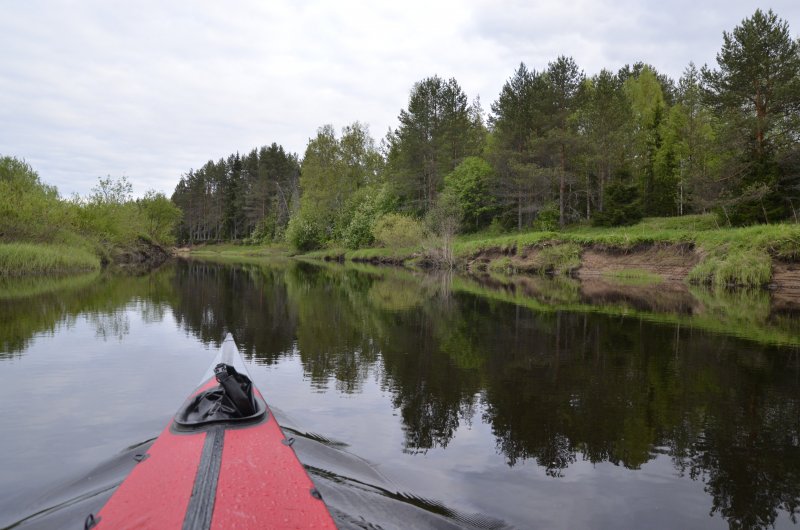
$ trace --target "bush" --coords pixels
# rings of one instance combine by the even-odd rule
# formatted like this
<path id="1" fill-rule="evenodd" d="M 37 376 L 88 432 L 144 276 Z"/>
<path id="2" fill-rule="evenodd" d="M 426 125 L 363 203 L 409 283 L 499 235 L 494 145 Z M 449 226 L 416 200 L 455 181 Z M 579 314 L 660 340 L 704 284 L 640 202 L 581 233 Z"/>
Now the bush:
<path id="1" fill-rule="evenodd" d="M 182 215 L 182 211 L 169 199 L 163 193 L 153 190 L 146 192 L 145 196 L 137 201 L 140 213 L 144 217 L 144 221 L 146 225 L 147 235 L 154 240 L 166 244 L 174 244 L 175 238 L 175 228 Z"/>
<path id="2" fill-rule="evenodd" d="M 295 249 L 301 251 L 307 251 L 321 248 L 324 242 L 324 231 L 319 222 L 302 213 L 299 213 L 290 219 L 286 231 L 286 240 Z"/>
<path id="3" fill-rule="evenodd" d="M 560 216 L 559 205 L 555 202 L 551 202 L 539 211 L 536 218 L 533 223 L 533 228 L 538 231 L 557 231 L 560 225 Z"/>
<path id="4" fill-rule="evenodd" d="M 489 220 L 497 209 L 492 196 L 489 192 L 489 183 L 493 173 L 491 165 L 481 158 L 472 156 L 466 158 L 450 173 L 444 177 L 445 187 L 457 197 L 462 213 L 461 221 L 466 231 L 472 232 L 486 225 Z"/>
<path id="5" fill-rule="evenodd" d="M 0 239 L 7 241 L 17 241 L 21 240 L 45 242 L 57 240 L 64 229 L 69 229 L 73 223 L 72 210 L 59 199 L 56 189 L 41 182 L 36 172 L 25 162 L 12 157 L 0 157 Z"/>
<path id="6" fill-rule="evenodd" d="M 132 187 L 125 177 L 115 181 L 108 177 L 99 179 L 98 184 L 92 188 L 90 196 L 83 198 L 76 197 L 73 202 L 77 208 L 77 214 L 78 228 L 81 233 L 104 243 L 119 244 L 128 244 L 136 240 L 139 233 L 144 231 L 138 226 L 138 209 L 129 202 L 132 195 Z"/>
<path id="7" fill-rule="evenodd" d="M 421 222 L 411 217 L 395 213 L 391 213 L 385 215 L 378 219 L 372 230 L 372 234 L 376 242 L 385 247 L 392 248 L 400 248 L 418 246 L 425 236 L 425 231 Z"/>
<path id="8" fill-rule="evenodd" d="M 384 214 L 393 210 L 395 205 L 394 197 L 389 193 L 387 186 L 378 187 L 371 186 L 359 189 L 348 199 L 337 221 L 336 236 L 347 248 L 354 249 L 370 246 L 374 242 L 373 229 L 375 221 Z"/>

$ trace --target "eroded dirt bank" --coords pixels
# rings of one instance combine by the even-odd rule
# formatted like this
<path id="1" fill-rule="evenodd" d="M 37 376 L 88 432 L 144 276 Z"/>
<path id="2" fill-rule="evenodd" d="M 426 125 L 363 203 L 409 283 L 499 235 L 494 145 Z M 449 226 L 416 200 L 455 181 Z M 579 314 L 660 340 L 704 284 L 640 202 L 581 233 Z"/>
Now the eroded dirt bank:
<path id="1" fill-rule="evenodd" d="M 665 312 L 691 315 L 707 313 L 709 310 L 695 292 L 697 288 L 689 281 L 690 273 L 704 258 L 703 252 L 690 244 L 662 244 L 644 245 L 623 249 L 593 245 L 557 252 L 558 243 L 521 249 L 519 253 L 512 250 L 490 249 L 471 255 L 465 264 L 468 271 L 483 277 L 485 282 L 492 273 L 498 273 L 515 289 L 537 297 L 552 296 L 547 287 L 535 278 L 544 274 L 569 277 L 579 280 L 574 296 L 583 303 L 622 305 L 638 310 L 660 313 Z M 772 310 L 779 313 L 800 311 L 800 263 L 773 260 L 771 282 L 762 288 L 770 291 Z"/>
<path id="2" fill-rule="evenodd" d="M 155 268 L 163 264 L 166 260 L 170 258 L 170 253 L 162 247 L 149 241 L 140 238 L 136 243 L 128 247 L 113 249 L 106 264 L 127 269 L 140 269 L 147 270 Z"/>
<path id="3" fill-rule="evenodd" d="M 702 252 L 690 244 L 653 244 L 624 249 L 597 245 L 578 248 L 574 259 L 565 252 L 560 262 L 544 256 L 554 245 L 524 248 L 519 253 L 497 249 L 488 249 L 472 255 L 465 260 L 465 268 L 473 273 L 492 269 L 500 261 L 503 268 L 517 274 L 537 274 L 560 273 L 583 280 L 641 274 L 667 282 L 687 282 L 690 273 L 703 259 Z M 796 291 L 800 297 L 800 263 L 773 260 L 772 279 L 767 287 L 774 290 Z"/>
<path id="4" fill-rule="evenodd" d="M 654 245 L 647 247 L 640 247 L 629 250 L 605 249 L 597 247 L 584 249 L 581 255 L 581 264 L 576 272 L 576 276 L 581 279 L 585 279 L 612 276 L 630 271 L 641 271 L 655 275 L 666 281 L 683 281 L 687 278 L 689 273 L 700 261 L 700 256 L 691 245 Z"/>

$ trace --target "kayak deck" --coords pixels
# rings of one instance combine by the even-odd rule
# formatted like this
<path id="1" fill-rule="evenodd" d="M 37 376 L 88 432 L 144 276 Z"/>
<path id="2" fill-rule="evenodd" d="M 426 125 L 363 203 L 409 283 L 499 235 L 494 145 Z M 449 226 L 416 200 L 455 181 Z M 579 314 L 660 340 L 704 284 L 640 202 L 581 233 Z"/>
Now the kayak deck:
<path id="1" fill-rule="evenodd" d="M 265 528 L 335 528 L 333 521 L 314 485 L 267 407 L 266 417 L 257 423 L 245 425 L 213 425 L 200 432 L 180 432 L 171 422 L 99 513 L 86 523 L 89 528 L 182 528 L 186 529 Z M 221 353 L 222 358 L 236 348 L 229 333 Z M 214 386 L 216 382 L 212 376 L 196 390 L 195 395 Z M 237 352 L 238 363 L 228 355 L 233 364 L 243 364 Z"/>

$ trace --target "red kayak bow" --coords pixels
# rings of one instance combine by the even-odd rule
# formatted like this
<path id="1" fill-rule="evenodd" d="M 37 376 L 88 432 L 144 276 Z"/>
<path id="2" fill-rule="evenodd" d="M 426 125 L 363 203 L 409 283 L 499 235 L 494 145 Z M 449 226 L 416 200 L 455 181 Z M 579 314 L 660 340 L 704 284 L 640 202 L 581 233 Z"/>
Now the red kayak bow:
<path id="1" fill-rule="evenodd" d="M 232 337 L 229 333 L 210 371 L 141 460 L 100 511 L 86 519 L 86 528 L 107 529 L 143 528 L 172 529 L 191 529 L 336 528 L 333 519 L 291 446 L 293 439 L 286 439 L 260 393 L 246 375 L 246 370 Z"/>

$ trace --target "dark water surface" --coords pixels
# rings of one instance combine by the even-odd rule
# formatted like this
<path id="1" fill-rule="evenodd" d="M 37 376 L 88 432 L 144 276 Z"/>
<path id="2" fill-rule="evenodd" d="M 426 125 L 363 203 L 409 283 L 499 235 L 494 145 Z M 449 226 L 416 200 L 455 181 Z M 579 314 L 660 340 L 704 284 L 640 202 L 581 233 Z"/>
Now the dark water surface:
<path id="1" fill-rule="evenodd" d="M 674 314 L 646 312 L 634 304 L 591 305 L 575 286 L 551 281 L 526 287 L 392 270 L 289 263 L 229 264 L 179 262 L 145 276 L 89 275 L 75 278 L 0 283 L 0 529 L 21 521 L 20 528 L 79 527 L 87 514 L 97 509 L 132 466 L 131 455 L 159 433 L 205 371 L 226 331 L 231 331 L 246 357 L 251 375 L 283 425 L 299 441 L 294 445 L 341 526 L 360 528 L 462 527 L 473 528 L 795 528 L 800 496 L 800 317 L 770 310 L 769 294 L 694 294 L 709 310 L 701 316 L 683 306 Z"/>

